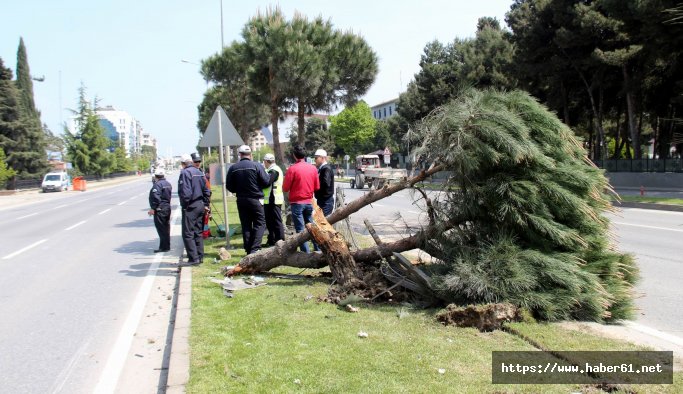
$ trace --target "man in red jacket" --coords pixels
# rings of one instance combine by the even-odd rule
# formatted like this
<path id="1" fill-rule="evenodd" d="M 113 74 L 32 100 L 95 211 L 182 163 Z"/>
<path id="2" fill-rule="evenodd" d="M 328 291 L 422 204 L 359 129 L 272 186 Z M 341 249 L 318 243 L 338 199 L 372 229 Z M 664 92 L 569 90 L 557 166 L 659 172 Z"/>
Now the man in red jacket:
<path id="1" fill-rule="evenodd" d="M 283 192 L 289 192 L 289 198 L 292 215 L 292 219 L 297 233 L 302 232 L 306 223 L 312 222 L 313 205 L 312 204 L 314 192 L 320 188 L 320 184 L 317 170 L 315 166 L 305 162 L 306 152 L 302 146 L 296 145 L 293 150 L 293 155 L 296 163 L 289 167 L 285 175 L 283 185 Z M 308 244 L 305 243 L 300 246 L 302 251 L 308 253 L 309 249 Z"/>

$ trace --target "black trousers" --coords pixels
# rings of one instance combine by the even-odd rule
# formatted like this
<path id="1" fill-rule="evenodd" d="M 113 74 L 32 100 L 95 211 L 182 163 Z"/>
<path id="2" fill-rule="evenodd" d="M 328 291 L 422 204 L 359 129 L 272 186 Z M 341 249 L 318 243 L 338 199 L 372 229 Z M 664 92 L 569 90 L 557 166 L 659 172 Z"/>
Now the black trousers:
<path id="1" fill-rule="evenodd" d="M 183 210 L 183 216 L 182 237 L 185 249 L 188 256 L 188 261 L 193 262 L 202 262 L 204 254 L 204 249 L 202 233 L 203 227 L 204 205 L 202 201 L 198 201 L 191 204 Z"/>
<path id="2" fill-rule="evenodd" d="M 247 254 L 256 253 L 261 247 L 261 243 L 265 229 L 265 216 L 263 206 L 258 199 L 245 198 L 241 199 L 237 198 L 237 206 L 242 229 L 244 248 Z"/>
<path id="3" fill-rule="evenodd" d="M 281 210 L 281 205 L 277 204 L 265 204 L 264 208 L 266 227 L 268 230 L 267 244 L 270 246 L 275 245 L 276 242 L 280 240 L 284 240 L 284 226 L 282 221 Z"/>
<path id="4" fill-rule="evenodd" d="M 159 248 L 157 249 L 164 250 L 170 250 L 170 221 L 171 211 L 170 206 L 160 206 L 155 210 L 154 219 L 154 223 L 155 227 L 160 239 Z"/>

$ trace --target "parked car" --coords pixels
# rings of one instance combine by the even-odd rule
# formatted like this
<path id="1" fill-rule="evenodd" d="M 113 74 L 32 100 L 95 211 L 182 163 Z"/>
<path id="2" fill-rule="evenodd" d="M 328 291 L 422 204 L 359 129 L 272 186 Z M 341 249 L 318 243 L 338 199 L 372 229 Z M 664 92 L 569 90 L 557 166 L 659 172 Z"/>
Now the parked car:
<path id="1" fill-rule="evenodd" d="M 43 180 L 41 186 L 43 192 L 54 191 L 64 191 L 68 190 L 70 182 L 68 174 L 65 172 L 52 172 L 45 175 Z"/>

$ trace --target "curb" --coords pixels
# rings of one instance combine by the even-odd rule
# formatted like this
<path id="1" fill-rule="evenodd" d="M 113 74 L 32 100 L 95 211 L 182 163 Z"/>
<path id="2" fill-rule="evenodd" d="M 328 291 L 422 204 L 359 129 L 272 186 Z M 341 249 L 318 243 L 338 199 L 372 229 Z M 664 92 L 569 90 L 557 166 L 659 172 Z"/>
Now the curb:
<path id="1" fill-rule="evenodd" d="M 192 272 L 191 267 L 180 267 L 179 269 L 176 299 L 173 335 L 171 346 L 171 352 L 168 370 L 168 376 L 166 389 L 166 393 L 174 394 L 177 393 L 185 393 L 185 387 L 189 380 L 190 358 L 189 337 L 191 320 Z"/>

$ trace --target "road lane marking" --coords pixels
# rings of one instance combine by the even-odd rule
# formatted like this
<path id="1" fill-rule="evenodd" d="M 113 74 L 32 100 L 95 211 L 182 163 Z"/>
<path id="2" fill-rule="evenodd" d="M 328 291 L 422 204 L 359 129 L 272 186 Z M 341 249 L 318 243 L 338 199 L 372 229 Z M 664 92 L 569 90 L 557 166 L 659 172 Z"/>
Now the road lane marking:
<path id="1" fill-rule="evenodd" d="M 101 215 L 111 210 L 111 208 L 107 208 L 109 209 L 106 209 L 98 213 L 98 215 Z"/>
<path id="2" fill-rule="evenodd" d="M 80 222 L 79 222 L 65 229 L 64 231 L 69 231 L 78 226 L 86 222 L 85 220 Z"/>
<path id="3" fill-rule="evenodd" d="M 115 390 L 129 352 L 131 345 L 139 324 L 151 290 L 155 280 L 160 262 L 167 253 L 158 253 L 155 256 L 152 264 L 147 272 L 144 280 L 137 294 L 132 306 L 109 356 L 101 375 L 98 383 L 94 390 L 94 393 L 113 393 Z M 180 207 L 178 207 L 174 213 L 171 222 L 171 228 L 174 228 L 180 215 Z"/>
<path id="4" fill-rule="evenodd" d="M 683 338 L 678 337 L 656 329 L 630 321 L 627 321 L 623 324 L 643 333 L 647 334 L 677 345 L 679 346 L 683 346 Z"/>
<path id="5" fill-rule="evenodd" d="M 116 205 L 120 206 L 126 203 L 128 201 L 123 201 L 119 203 Z"/>
<path id="6" fill-rule="evenodd" d="M 26 218 L 37 215 L 39 213 L 37 212 L 30 214 L 17 218 L 18 220 Z"/>
<path id="7" fill-rule="evenodd" d="M 63 208 L 68 206 L 71 204 L 64 204 L 53 208 L 53 210 L 60 209 L 58 208 Z"/>
<path id="8" fill-rule="evenodd" d="M 612 223 L 622 225 L 637 227 L 652 229 L 668 231 L 679 232 L 683 232 L 683 229 L 675 229 L 662 227 L 643 225 L 633 224 L 622 222 L 612 221 Z"/>
<path id="9" fill-rule="evenodd" d="M 85 351 L 91 340 L 91 337 L 81 345 L 74 354 L 68 362 L 64 369 L 60 373 L 52 386 L 55 388 L 50 390 L 51 393 L 58 393 L 62 392 L 63 388 L 70 376 L 73 372 L 77 362 L 81 356 L 85 354 Z"/>
<path id="10" fill-rule="evenodd" d="M 2 258 L 5 259 L 9 259 L 14 257 L 24 252 L 41 244 L 47 241 L 47 239 L 43 239 L 25 247 L 19 250 L 4 257 Z"/>

